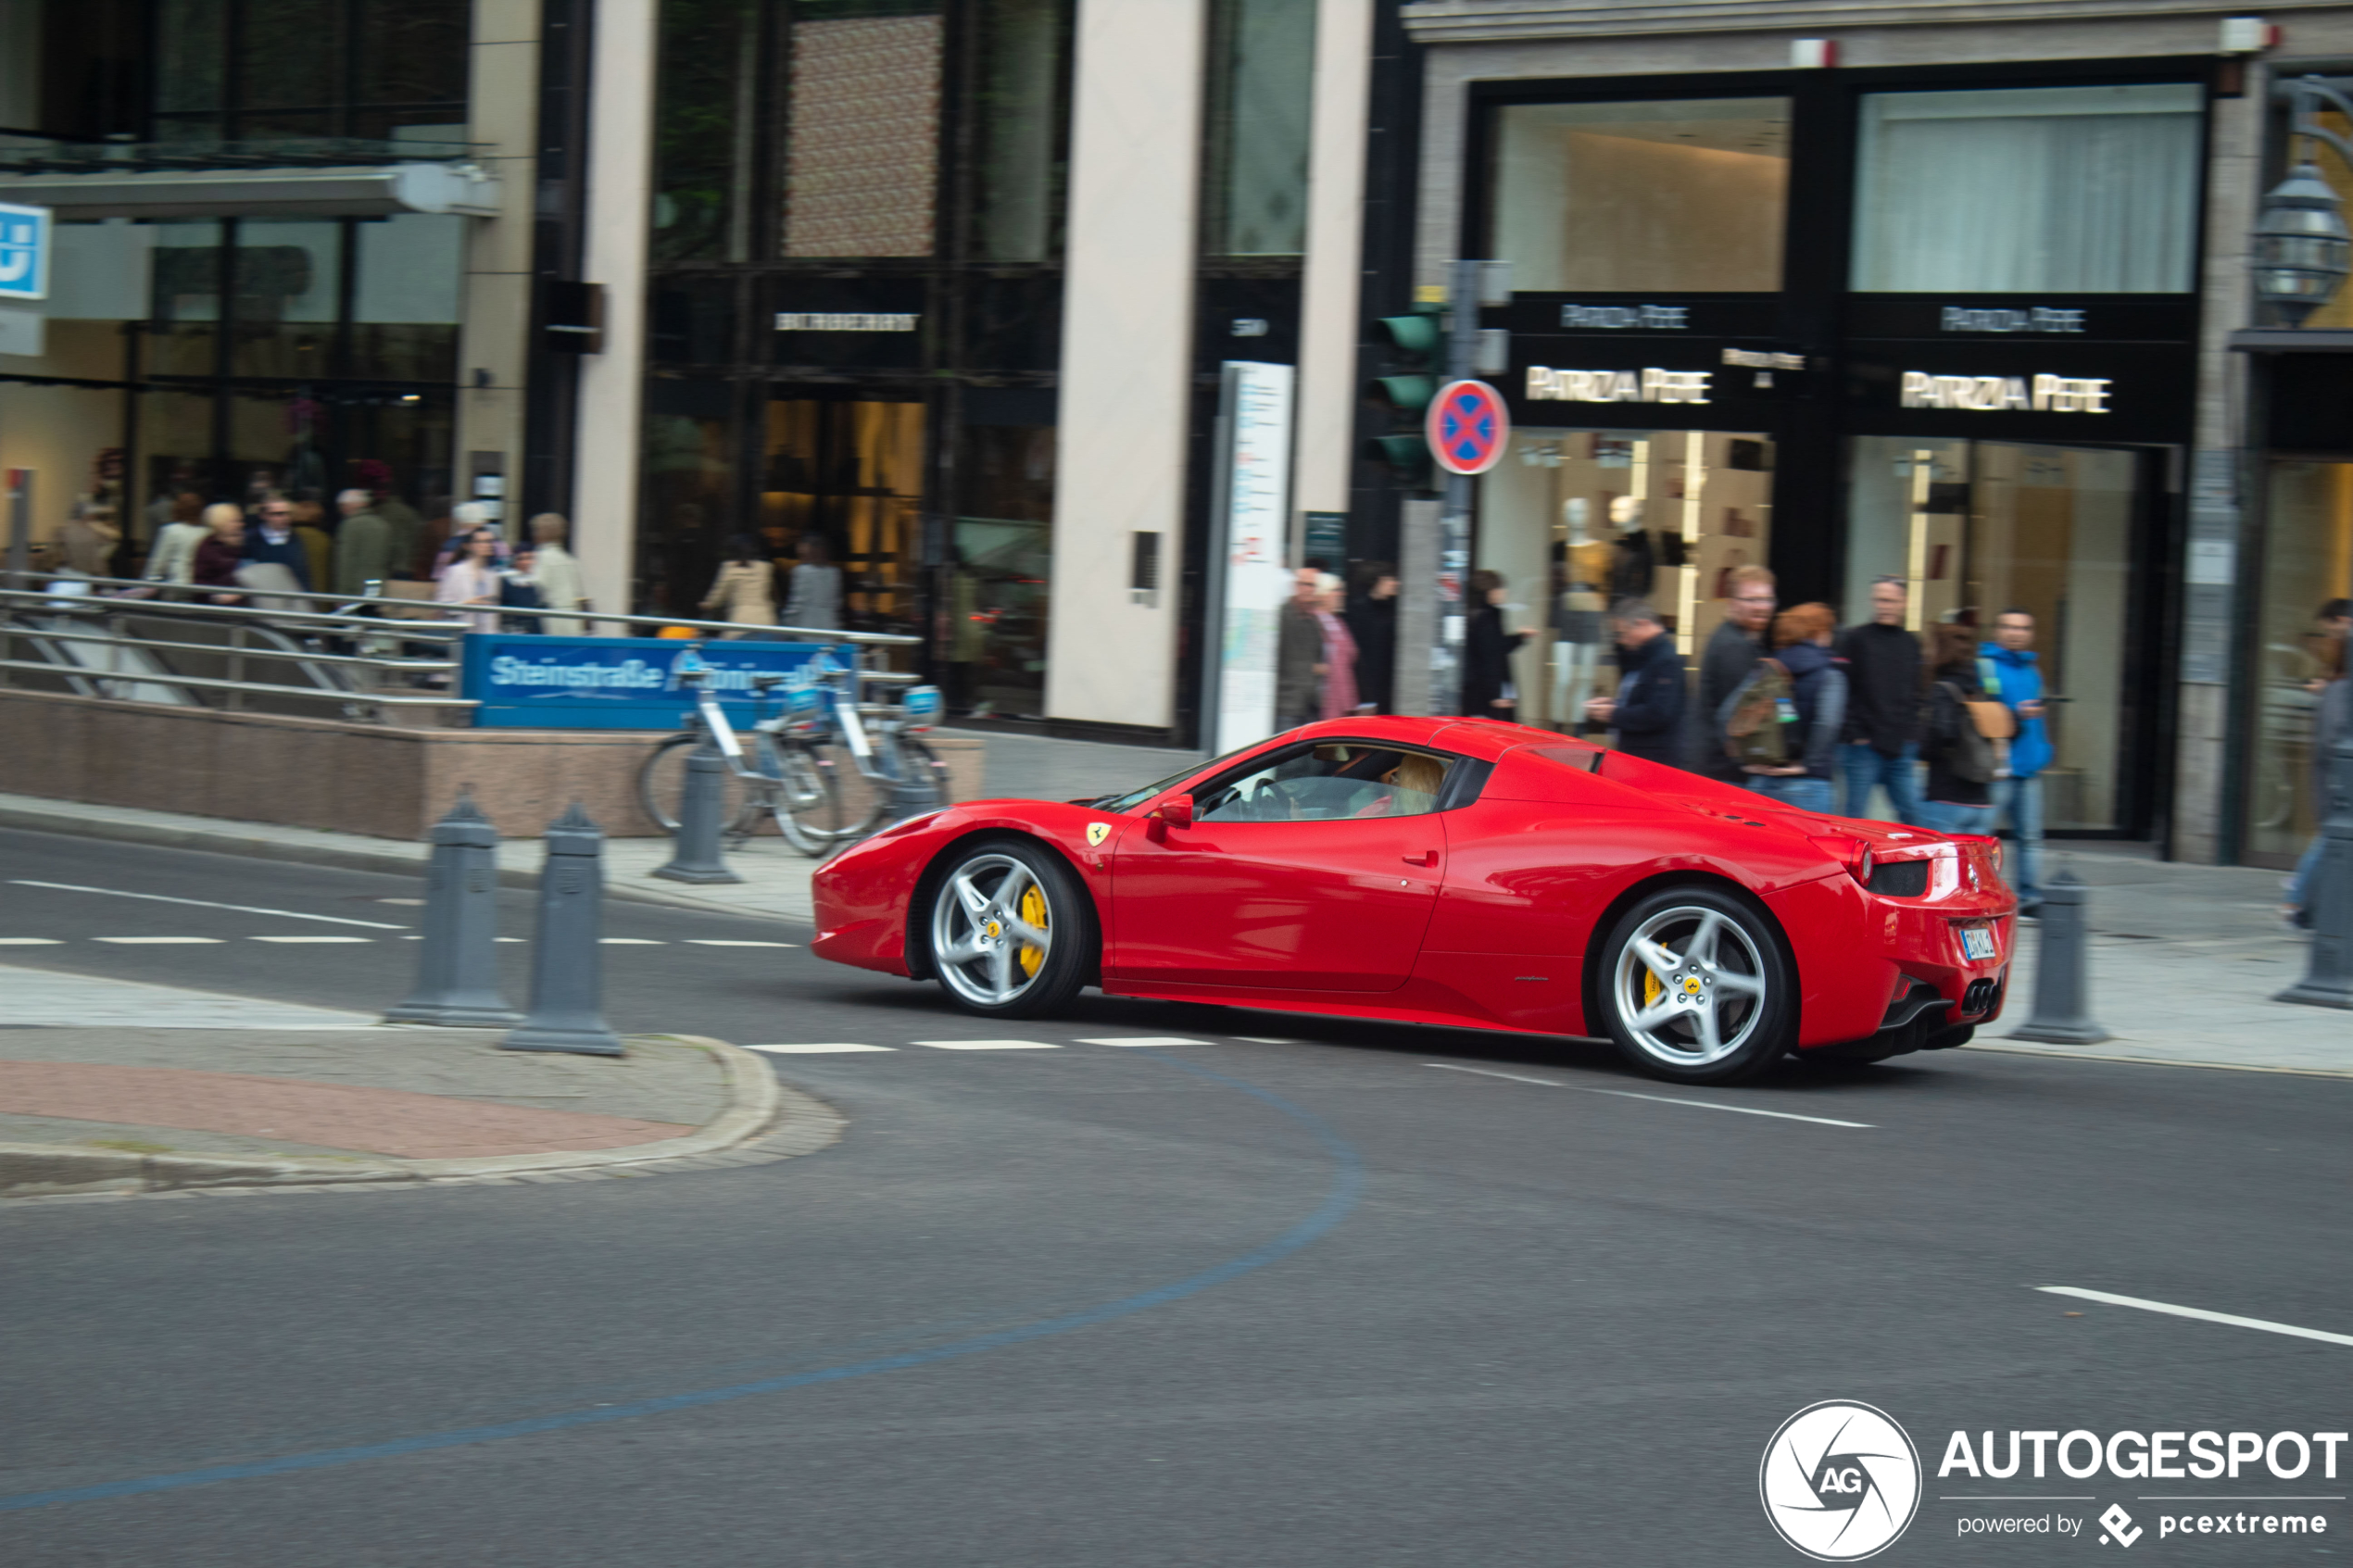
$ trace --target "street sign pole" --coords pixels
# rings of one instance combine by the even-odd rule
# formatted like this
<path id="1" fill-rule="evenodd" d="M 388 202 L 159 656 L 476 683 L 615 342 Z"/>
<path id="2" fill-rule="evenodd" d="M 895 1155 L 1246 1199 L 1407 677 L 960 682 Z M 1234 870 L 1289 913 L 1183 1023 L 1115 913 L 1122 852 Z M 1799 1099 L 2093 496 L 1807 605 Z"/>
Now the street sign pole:
<path id="1" fill-rule="evenodd" d="M 1430 712 L 1453 715 L 1461 710 L 1462 659 L 1467 615 L 1465 595 L 1468 568 L 1473 486 L 1472 475 L 1448 471 L 1441 511 L 1440 568 L 1437 579 L 1439 636 L 1433 646 Z M 1446 384 L 1469 378 L 1474 372 L 1482 264 L 1476 260 L 1456 260 L 1451 273 L 1448 306 L 1451 313 L 1442 381 Z"/>

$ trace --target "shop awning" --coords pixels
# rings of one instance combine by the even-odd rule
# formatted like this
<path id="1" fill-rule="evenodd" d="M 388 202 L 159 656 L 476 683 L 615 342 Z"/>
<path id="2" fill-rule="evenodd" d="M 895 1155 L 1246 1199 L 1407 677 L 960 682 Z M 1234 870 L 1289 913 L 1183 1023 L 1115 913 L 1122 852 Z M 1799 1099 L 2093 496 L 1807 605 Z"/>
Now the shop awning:
<path id="1" fill-rule="evenodd" d="M 2353 353 L 2353 329 L 2298 329 L 2269 328 L 2241 330 L 2229 334 L 2226 346 L 2233 351 L 2257 353 Z"/>
<path id="2" fill-rule="evenodd" d="M 414 212 L 493 217 L 499 213 L 500 182 L 472 163 L 406 161 L 376 165 L 68 172 L 0 171 L 0 202 L 51 207 L 59 220 L 340 217 L 375 217 Z"/>

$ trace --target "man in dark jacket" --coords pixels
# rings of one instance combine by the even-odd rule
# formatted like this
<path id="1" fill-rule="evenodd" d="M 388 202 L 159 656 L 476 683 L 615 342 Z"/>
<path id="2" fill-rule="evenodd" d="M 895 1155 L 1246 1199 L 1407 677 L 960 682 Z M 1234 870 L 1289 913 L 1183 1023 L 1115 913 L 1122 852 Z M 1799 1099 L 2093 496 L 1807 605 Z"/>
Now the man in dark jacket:
<path id="1" fill-rule="evenodd" d="M 1724 617 L 1702 654 L 1697 706 L 1694 712 L 1692 771 L 1726 783 L 1745 785 L 1741 765 L 1731 759 L 1725 744 L 1722 709 L 1726 699 L 1744 683 L 1763 656 L 1763 641 L 1776 607 L 1776 581 L 1768 569 L 1754 565 L 1738 568 L 1730 575 Z"/>
<path id="2" fill-rule="evenodd" d="M 1320 570 L 1309 565 L 1296 571 L 1292 595 L 1279 609 L 1277 671 L 1277 727 L 1278 734 L 1313 721 L 1319 712 L 1318 668 L 1323 659 L 1323 629 L 1315 612 Z"/>
<path id="3" fill-rule="evenodd" d="M 1683 663 L 1655 610 L 1644 600 L 1621 600 L 1611 611 L 1612 628 L 1619 647 L 1620 682 L 1616 696 L 1591 698 L 1586 705 L 1588 718 L 1610 727 L 1612 746 L 1627 754 L 1669 766 L 1681 767 L 1687 759 L 1684 726 L 1686 690 Z"/>
<path id="4" fill-rule="evenodd" d="M 1846 629 L 1834 650 L 1847 664 L 1848 691 L 1842 759 L 1845 787 L 1843 814 L 1858 818 L 1868 816 L 1874 786 L 1884 788 L 1897 821 L 1913 825 L 1919 820 L 1917 771 L 1919 710 L 1923 694 L 1919 639 L 1905 628 L 1907 591 L 1905 579 L 1883 575 L 1871 587 L 1872 621 Z"/>
<path id="5" fill-rule="evenodd" d="M 1358 650 L 1354 672 L 1360 705 L 1368 705 L 1373 712 L 1387 713 L 1393 710 L 1396 624 L 1400 582 L 1394 565 L 1384 561 L 1364 563 L 1355 571 L 1360 589 L 1344 618 Z"/>
<path id="6" fill-rule="evenodd" d="M 292 502 L 273 492 L 263 499 L 256 512 L 258 525 L 245 532 L 243 551 L 245 561 L 275 564 L 285 566 L 303 590 L 312 587 L 308 553 L 295 533 Z"/>

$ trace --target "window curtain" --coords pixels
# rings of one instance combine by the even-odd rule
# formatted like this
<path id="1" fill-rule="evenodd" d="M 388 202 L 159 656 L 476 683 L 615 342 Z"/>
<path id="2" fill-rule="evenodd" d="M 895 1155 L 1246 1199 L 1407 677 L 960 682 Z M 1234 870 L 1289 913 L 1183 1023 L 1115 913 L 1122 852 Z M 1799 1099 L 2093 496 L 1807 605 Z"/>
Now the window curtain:
<path id="1" fill-rule="evenodd" d="M 2193 286 L 2203 99 L 2195 84 L 1869 94 L 1863 99 L 1852 285 L 1858 293 L 2183 293 Z"/>

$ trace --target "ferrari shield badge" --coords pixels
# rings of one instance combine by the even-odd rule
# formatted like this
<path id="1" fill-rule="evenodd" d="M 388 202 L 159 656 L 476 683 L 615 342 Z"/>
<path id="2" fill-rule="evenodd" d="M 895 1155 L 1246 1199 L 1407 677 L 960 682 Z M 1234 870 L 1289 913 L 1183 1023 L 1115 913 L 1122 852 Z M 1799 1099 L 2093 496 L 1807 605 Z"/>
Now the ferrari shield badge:
<path id="1" fill-rule="evenodd" d="M 1108 835 L 1111 830 L 1111 824 L 1103 822 L 1092 822 L 1087 826 L 1087 841 L 1090 847 L 1099 847 Z"/>

